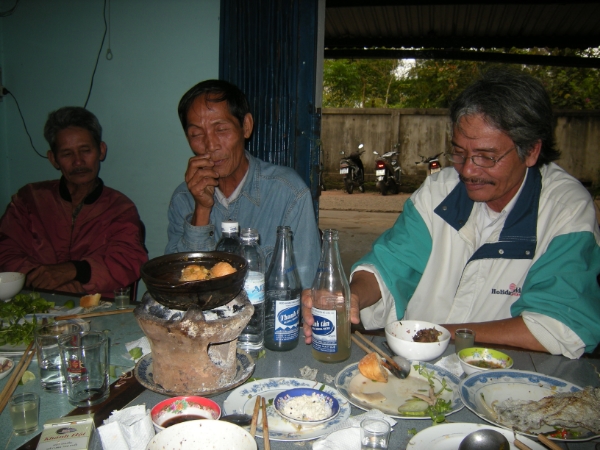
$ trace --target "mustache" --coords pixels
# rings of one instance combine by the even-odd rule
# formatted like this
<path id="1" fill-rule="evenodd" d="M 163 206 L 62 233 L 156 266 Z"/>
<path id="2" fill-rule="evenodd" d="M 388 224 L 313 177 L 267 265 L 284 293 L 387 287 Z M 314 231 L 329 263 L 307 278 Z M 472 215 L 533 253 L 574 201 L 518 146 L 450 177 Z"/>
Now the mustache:
<path id="1" fill-rule="evenodd" d="M 485 184 L 493 185 L 497 184 L 493 181 L 479 178 L 468 178 L 461 175 L 462 176 L 459 176 L 460 181 L 464 183 Z"/>
<path id="2" fill-rule="evenodd" d="M 73 175 L 87 173 L 91 173 L 92 171 L 91 169 L 87 168 L 75 168 L 77 169 L 73 169 L 70 173 L 69 171 L 69 175 Z"/>

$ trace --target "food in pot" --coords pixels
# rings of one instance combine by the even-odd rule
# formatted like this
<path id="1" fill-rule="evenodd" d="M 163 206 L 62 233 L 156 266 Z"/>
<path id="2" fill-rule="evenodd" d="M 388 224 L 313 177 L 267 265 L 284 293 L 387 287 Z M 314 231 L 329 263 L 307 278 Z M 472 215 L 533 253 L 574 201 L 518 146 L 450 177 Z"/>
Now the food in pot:
<path id="1" fill-rule="evenodd" d="M 537 430 L 544 425 L 555 427 L 572 428 L 584 428 L 600 435 L 600 388 L 587 387 L 581 391 L 564 393 L 558 393 L 552 396 L 545 397 L 537 401 L 518 400 L 511 398 L 498 403 L 494 402 L 492 407 L 497 416 L 498 422 L 510 428 L 515 428 L 522 431 Z"/>
<path id="2" fill-rule="evenodd" d="M 430 343 L 439 341 L 439 336 L 441 336 L 442 332 L 434 328 L 427 328 L 416 331 L 418 332 L 413 336 L 413 342 L 426 342 Z"/>
<path id="3" fill-rule="evenodd" d="M 201 281 L 224 276 L 236 272 L 236 269 L 228 263 L 222 261 L 215 264 L 210 270 L 203 266 L 194 264 L 186 266 L 182 271 L 182 274 L 180 280 L 185 282 L 190 281 Z"/>

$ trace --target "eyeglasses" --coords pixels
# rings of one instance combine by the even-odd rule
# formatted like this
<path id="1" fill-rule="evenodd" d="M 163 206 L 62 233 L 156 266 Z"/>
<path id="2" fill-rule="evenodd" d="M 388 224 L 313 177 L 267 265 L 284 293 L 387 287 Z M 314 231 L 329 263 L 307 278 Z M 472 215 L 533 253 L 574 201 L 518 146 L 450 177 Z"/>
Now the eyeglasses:
<path id="1" fill-rule="evenodd" d="M 445 153 L 446 158 L 451 162 L 455 164 L 464 164 L 468 158 L 472 161 L 472 163 L 480 167 L 488 168 L 492 167 L 509 153 L 513 150 L 516 150 L 516 147 L 513 147 L 504 154 L 497 158 L 480 155 L 476 155 L 468 157 L 461 154 L 455 153 Z"/>

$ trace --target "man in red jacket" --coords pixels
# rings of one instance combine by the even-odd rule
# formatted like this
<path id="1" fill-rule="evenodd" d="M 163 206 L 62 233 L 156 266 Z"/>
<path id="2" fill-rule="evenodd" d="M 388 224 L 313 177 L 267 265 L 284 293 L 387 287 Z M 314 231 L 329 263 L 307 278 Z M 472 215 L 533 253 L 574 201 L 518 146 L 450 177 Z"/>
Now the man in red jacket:
<path id="1" fill-rule="evenodd" d="M 36 288 L 78 293 L 97 293 L 112 297 L 114 288 L 128 285 L 139 279 L 140 267 L 148 258 L 143 242 L 143 227 L 136 208 L 132 201 L 119 192 L 105 186 L 98 176 L 101 161 L 105 159 L 107 147 L 101 138 L 102 129 L 96 116 L 82 107 L 63 107 L 49 114 L 44 130 L 44 135 L 50 146 L 47 155 L 52 165 L 63 174 L 60 180 L 46 181 L 26 185 L 14 195 L 0 223 L 0 271 L 13 271 L 27 274 L 26 286 Z"/>

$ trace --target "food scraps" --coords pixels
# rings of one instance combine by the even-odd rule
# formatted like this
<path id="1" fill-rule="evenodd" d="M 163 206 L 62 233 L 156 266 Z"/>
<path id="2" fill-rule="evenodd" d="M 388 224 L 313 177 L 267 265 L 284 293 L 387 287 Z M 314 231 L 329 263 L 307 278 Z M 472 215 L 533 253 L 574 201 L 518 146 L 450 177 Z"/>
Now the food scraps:
<path id="1" fill-rule="evenodd" d="M 434 328 L 427 328 L 416 331 L 418 332 L 413 336 L 413 342 L 438 342 L 439 338 L 442 334 L 442 332 Z"/>
<path id="2" fill-rule="evenodd" d="M 182 269 L 182 273 L 179 281 L 187 282 L 190 281 L 198 281 L 207 280 L 227 275 L 236 272 L 237 270 L 227 262 L 222 261 L 217 263 L 210 269 L 204 266 L 193 264 L 189 265 Z"/>

